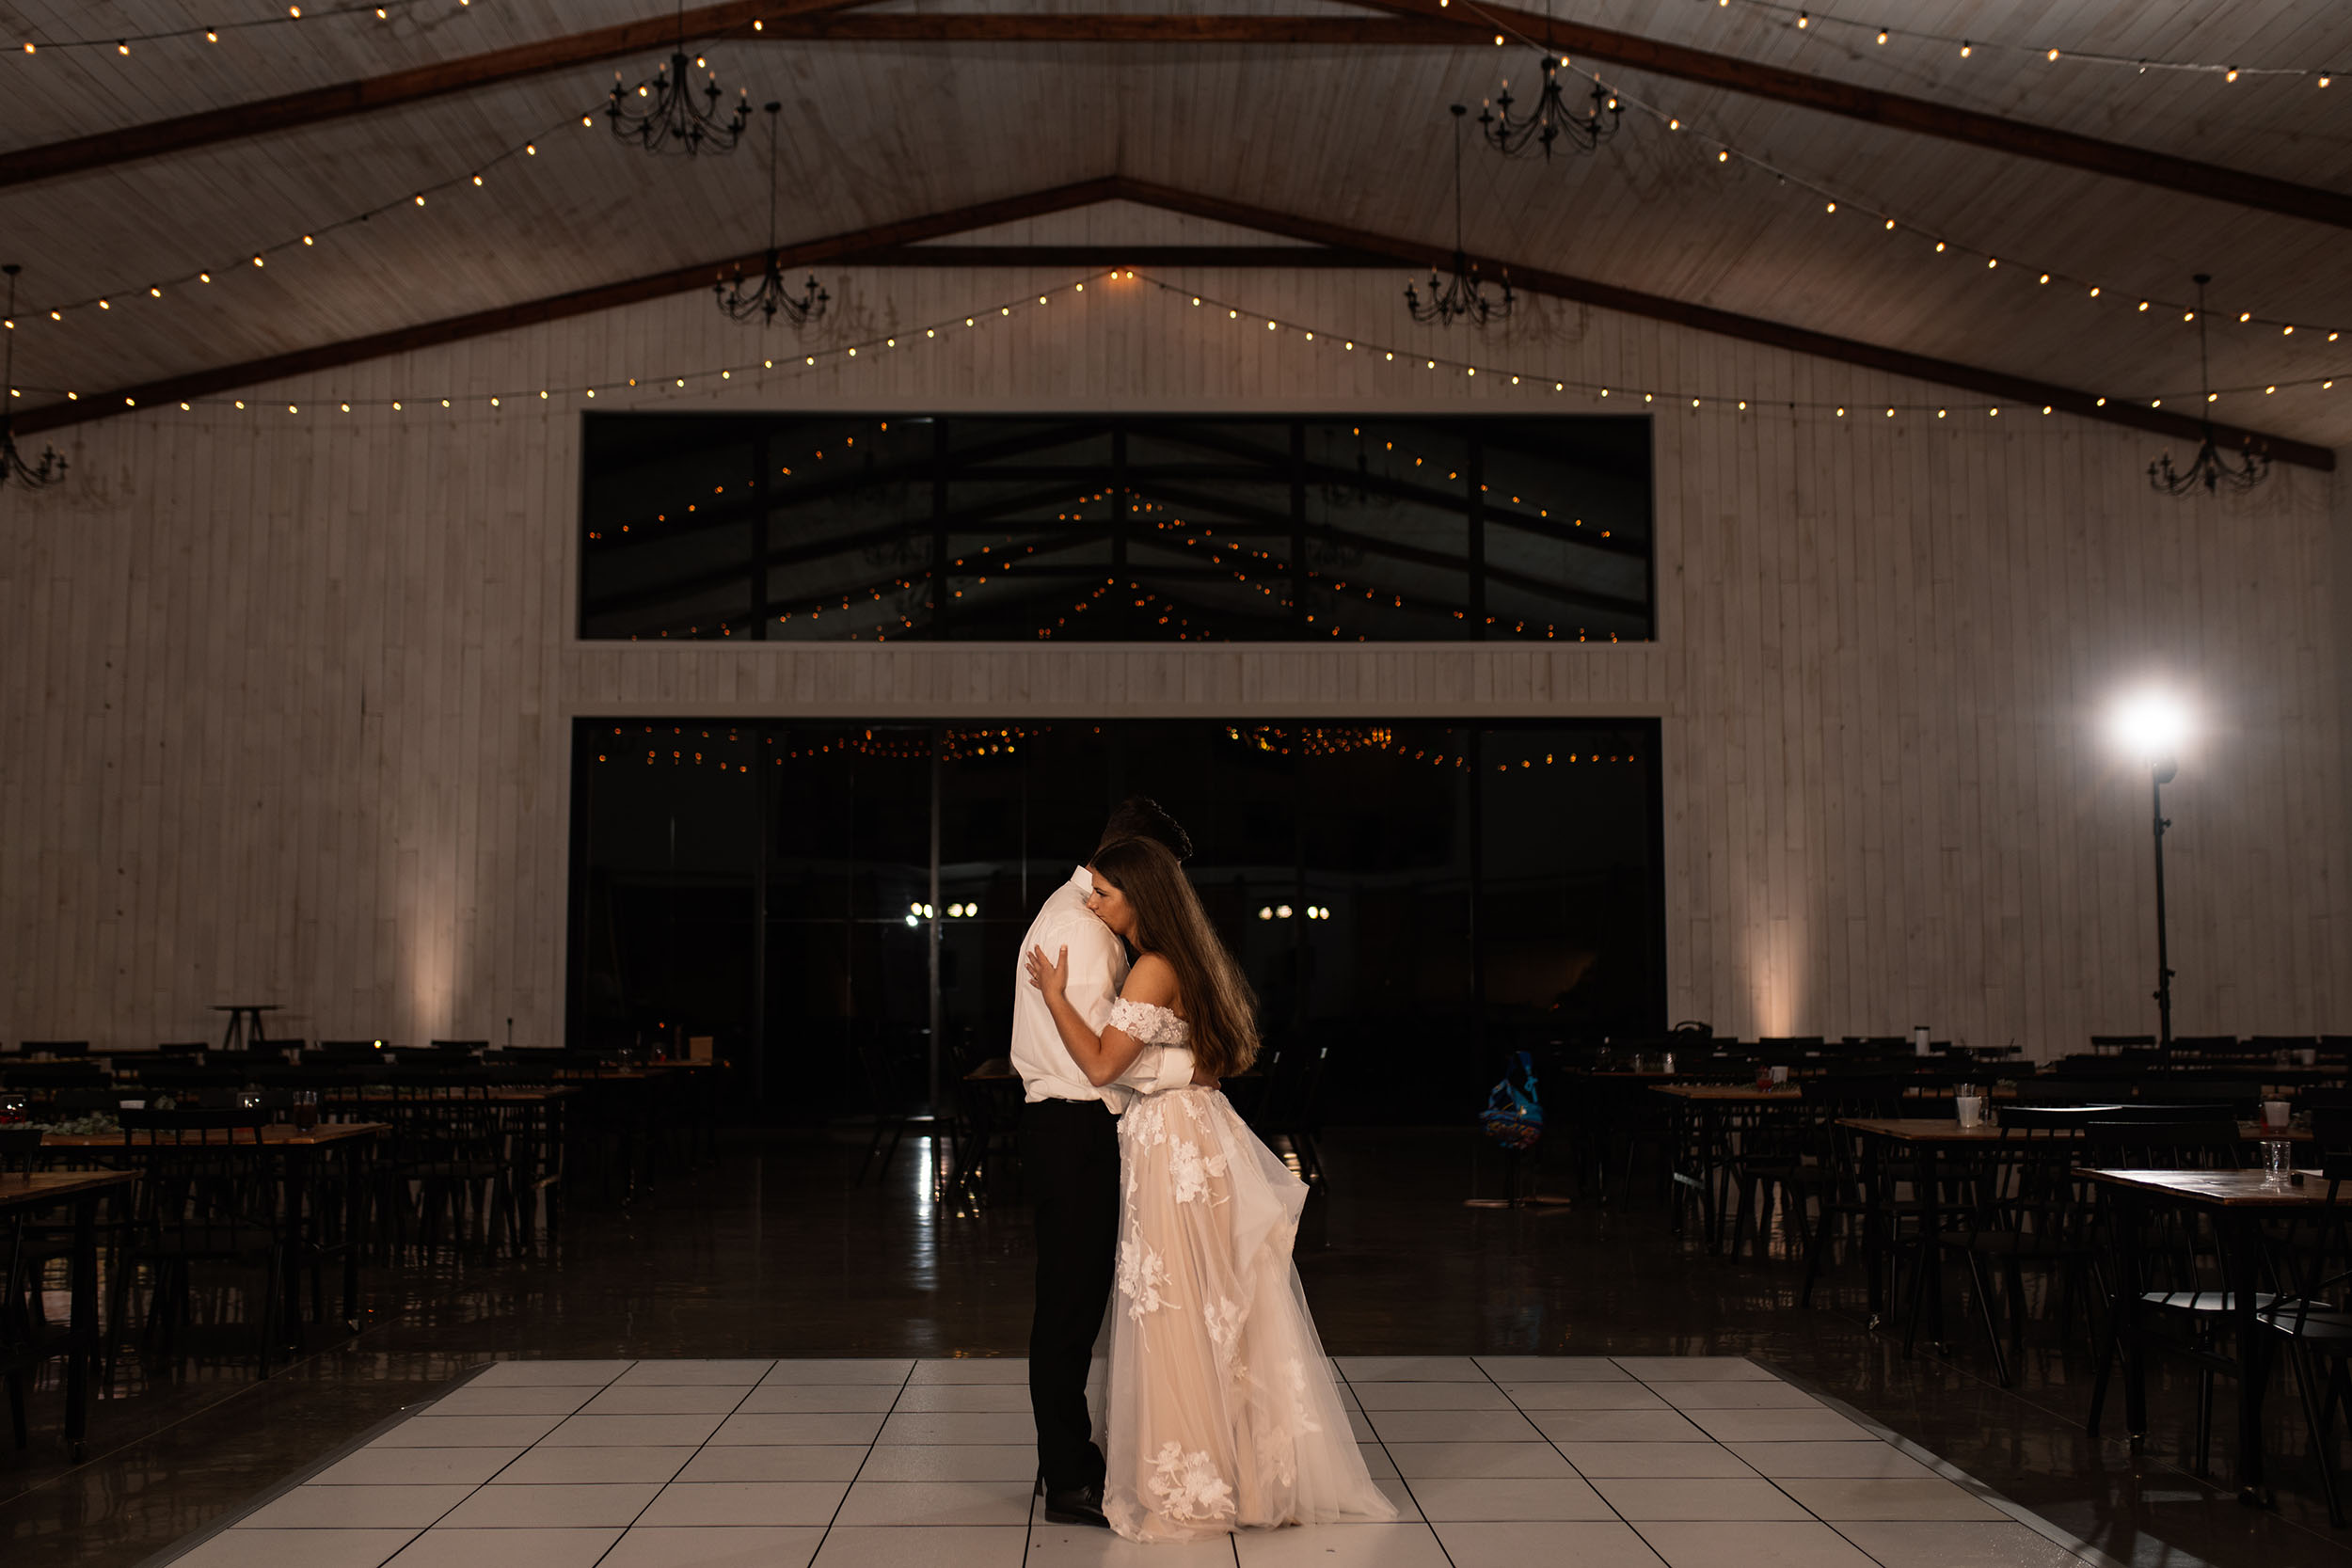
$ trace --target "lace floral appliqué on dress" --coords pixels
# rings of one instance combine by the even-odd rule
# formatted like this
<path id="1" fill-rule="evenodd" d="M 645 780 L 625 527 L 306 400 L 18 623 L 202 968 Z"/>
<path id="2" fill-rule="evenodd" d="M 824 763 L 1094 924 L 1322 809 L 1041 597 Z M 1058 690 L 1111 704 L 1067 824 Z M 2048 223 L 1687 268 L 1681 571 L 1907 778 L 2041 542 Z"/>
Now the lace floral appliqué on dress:
<path id="1" fill-rule="evenodd" d="M 1184 1541 L 1239 1528 L 1395 1517 L 1395 1508 L 1368 1477 L 1291 1259 L 1305 1186 L 1244 1124 L 1218 1090 L 1190 1086 L 1140 1097 L 1120 1118 L 1123 1197 L 1103 1438 L 1108 1463 L 1104 1512 L 1120 1534 L 1136 1541 Z M 1120 999 L 1109 1023 L 1145 1045 L 1185 1045 L 1189 1028 L 1169 1009 Z"/>

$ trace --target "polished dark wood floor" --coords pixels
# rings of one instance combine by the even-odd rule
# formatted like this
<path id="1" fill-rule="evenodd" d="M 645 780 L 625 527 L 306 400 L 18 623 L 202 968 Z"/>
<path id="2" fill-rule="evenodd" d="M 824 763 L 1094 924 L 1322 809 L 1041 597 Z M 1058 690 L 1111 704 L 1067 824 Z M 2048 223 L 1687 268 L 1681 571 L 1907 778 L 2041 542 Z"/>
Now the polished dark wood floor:
<path id="1" fill-rule="evenodd" d="M 312 1461 L 469 1367 L 494 1356 L 1022 1354 L 1029 1305 L 1027 1221 L 1017 1200 L 961 1214 L 930 1202 L 925 1154 L 903 1149 L 885 1180 L 851 1187 L 863 1139 L 849 1133 L 733 1134 L 719 1165 L 670 1180 L 628 1207 L 576 1206 L 555 1255 L 524 1261 L 372 1271 L 365 1331 L 260 1384 L 233 1366 L 125 1392 L 98 1408 L 88 1461 L 69 1466 L 56 1441 L 56 1394 L 37 1395 L 35 1446 L 0 1454 L 0 1560 L 11 1568 L 127 1567 Z M 1848 1402 L 2124 1561 L 2153 1567 L 2197 1559 L 2230 1568 L 2352 1567 L 2352 1534 L 2328 1528 L 2291 1399 L 2272 1402 L 2280 1498 L 2275 1513 L 2248 1510 L 2184 1467 L 2190 1391 L 2177 1381 L 2155 1390 L 2156 1430 L 2145 1455 L 2081 1434 L 2090 1367 L 2057 1349 L 2043 1327 L 2013 1390 L 1996 1387 L 1980 1342 L 1963 1336 L 1950 1357 L 1902 1355 L 1899 1336 L 1866 1327 L 1856 1273 L 1844 1270 L 1812 1311 L 1796 1307 L 1797 1265 L 1724 1260 L 1668 1235 L 1657 1208 L 1467 1209 L 1478 1147 L 1470 1133 L 1367 1128 L 1328 1137 L 1332 1196 L 1311 1205 L 1299 1259 L 1327 1347 L 1336 1354 L 1744 1354 Z"/>

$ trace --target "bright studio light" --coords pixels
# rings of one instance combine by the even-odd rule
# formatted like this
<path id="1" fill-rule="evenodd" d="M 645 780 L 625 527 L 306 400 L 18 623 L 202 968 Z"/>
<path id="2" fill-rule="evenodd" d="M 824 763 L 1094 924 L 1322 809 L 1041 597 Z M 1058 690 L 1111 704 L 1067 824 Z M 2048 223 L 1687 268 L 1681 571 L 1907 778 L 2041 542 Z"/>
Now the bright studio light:
<path id="1" fill-rule="evenodd" d="M 2138 758 L 2151 761 L 2171 755 L 2189 733 L 2189 716 L 2183 703 L 2166 691 L 2151 689 L 2130 694 L 2118 704 L 2110 718 L 2110 731 L 2118 744 Z"/>

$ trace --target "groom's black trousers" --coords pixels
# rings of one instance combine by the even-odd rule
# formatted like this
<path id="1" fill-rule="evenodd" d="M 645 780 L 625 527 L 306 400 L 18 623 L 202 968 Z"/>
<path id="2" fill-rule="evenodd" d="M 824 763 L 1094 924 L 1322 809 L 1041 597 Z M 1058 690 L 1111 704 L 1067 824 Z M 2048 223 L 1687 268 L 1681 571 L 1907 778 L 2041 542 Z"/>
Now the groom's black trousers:
<path id="1" fill-rule="evenodd" d="M 1102 1485 L 1105 1460 L 1093 1440 L 1086 1394 L 1093 1344 L 1104 1321 L 1113 1283 L 1120 1200 L 1120 1163 L 1116 1119 L 1102 1102 L 1046 1099 L 1023 1107 L 1025 1179 L 1033 1196 L 1037 1259 L 1034 1316 L 1029 1351 L 1029 1381 L 1041 1471 L 1047 1486 L 1058 1490 Z"/>

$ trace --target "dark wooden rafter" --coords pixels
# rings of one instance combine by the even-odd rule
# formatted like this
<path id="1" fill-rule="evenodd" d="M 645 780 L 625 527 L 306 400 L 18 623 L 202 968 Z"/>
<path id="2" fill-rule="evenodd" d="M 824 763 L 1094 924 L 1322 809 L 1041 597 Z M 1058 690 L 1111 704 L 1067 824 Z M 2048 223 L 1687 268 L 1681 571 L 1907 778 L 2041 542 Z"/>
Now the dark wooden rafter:
<path id="1" fill-rule="evenodd" d="M 554 72 L 658 53 L 675 46 L 682 27 L 690 48 L 717 40 L 986 43 L 1064 42 L 1275 45 L 1459 45 L 1460 30 L 1449 23 L 1406 18 L 965 14 L 961 15 L 849 14 L 873 0 L 734 0 L 650 20 L 611 26 L 189 115 L 0 152 L 0 189 L 369 114 Z"/>
<path id="2" fill-rule="evenodd" d="M 754 21 L 771 28 L 793 19 L 847 8 L 871 0 L 731 0 L 646 20 L 609 26 L 222 108 L 0 153 L 0 188 L 312 125 L 621 57 L 655 54 L 674 47 L 683 32 L 690 51 L 697 40 L 726 37 L 755 37 Z"/>
<path id="3" fill-rule="evenodd" d="M 2206 426 L 2192 416 L 2138 405 L 2034 379 L 1824 333 L 1491 257 L 1475 257 L 1489 277 L 1507 268 L 1515 288 L 1980 394 L 2010 406 L 2049 405 L 2075 416 L 2191 441 L 2201 439 Z M 274 380 L 627 306 L 701 288 L 765 266 L 762 251 L 104 392 L 25 410 L 13 421 L 19 434 L 30 434 Z M 1346 253 L 1384 256 L 1413 269 L 1451 265 L 1453 252 L 1444 245 L 1385 235 L 1120 176 L 1110 176 L 783 246 L 779 261 L 788 269 L 824 263 L 853 265 L 904 245 L 1102 202 L 1121 200 L 1217 221 Z M 2332 450 L 2217 421 L 2211 429 L 2223 444 L 2256 443 L 2280 461 L 2326 472 L 2336 467 Z M 1055 247 L 1035 247 L 1022 265 L 1045 264 Z"/>
<path id="4" fill-rule="evenodd" d="M 1505 270 L 1518 290 L 1581 303 L 1820 357 L 1985 394 L 2008 404 L 2048 405 L 2083 418 L 2128 426 L 2175 438 L 2201 440 L 2205 426 L 2194 417 L 2134 404 L 2046 382 L 1829 334 L 1486 256 L 1470 257 L 1490 277 Z M 1240 202 L 1120 177 L 1114 181 L 1121 199 L 1334 247 L 1385 254 L 1414 268 L 1451 266 L 1454 253 L 1445 245 L 1387 236 Z M 2223 444 L 2256 441 L 2280 461 L 2332 472 L 2335 463 L 2333 450 L 2216 421 L 2211 429 Z"/>
<path id="5" fill-rule="evenodd" d="M 1499 30 L 1550 42 L 1560 53 L 1823 113 L 2320 223 L 2352 229 L 2352 195 L 2307 185 L 1795 71 L 1479 0 L 1357 0 L 1367 8 L 1415 20 L 1449 20 L 1469 38 L 1490 44 Z"/>
<path id="6" fill-rule="evenodd" d="M 0 188 L 293 129 L 670 47 L 682 33 L 691 44 L 723 39 L 848 42 L 1067 43 L 1454 47 L 1488 42 L 1499 28 L 1548 40 L 1568 55 L 1790 105 L 2339 227 L 2352 227 L 2352 196 L 1631 34 L 1472 0 L 1360 0 L 1387 16 L 1293 16 L 860 12 L 870 0 L 732 0 L 661 18 L 605 27 L 210 111 L 0 153 Z"/>

